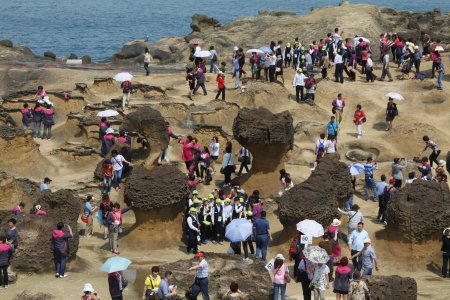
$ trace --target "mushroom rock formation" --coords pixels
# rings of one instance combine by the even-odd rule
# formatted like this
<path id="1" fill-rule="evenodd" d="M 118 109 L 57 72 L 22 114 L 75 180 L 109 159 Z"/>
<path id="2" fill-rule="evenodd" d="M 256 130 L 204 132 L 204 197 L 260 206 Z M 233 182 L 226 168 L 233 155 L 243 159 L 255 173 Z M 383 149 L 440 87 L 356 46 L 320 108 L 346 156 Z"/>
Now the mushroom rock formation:
<path id="1" fill-rule="evenodd" d="M 135 214 L 136 222 L 127 235 L 122 238 L 121 245 L 131 248 L 139 247 L 143 249 L 167 247 L 173 245 L 178 245 L 183 235 L 183 225 L 185 207 L 188 200 L 189 190 L 185 175 L 174 165 L 153 167 L 150 171 L 140 166 L 134 167 L 125 184 L 124 200 L 127 205 L 134 203 L 133 210 Z M 152 238 L 147 238 L 150 234 Z M 151 234 L 157 232 L 159 234 Z"/>
<path id="2" fill-rule="evenodd" d="M 240 255 L 231 255 L 215 253 L 206 253 L 205 258 L 208 262 L 210 297 L 213 299 L 221 299 L 228 289 L 230 282 L 238 282 L 240 290 L 246 295 L 245 299 L 252 300 L 270 299 L 273 295 L 273 290 L 269 272 L 264 268 L 264 264 L 260 263 L 247 264 L 243 263 Z M 177 279 L 178 288 L 182 290 L 188 290 L 192 283 L 192 274 L 181 270 L 185 270 L 192 266 L 192 259 L 187 259 L 159 266 L 162 274 L 167 270 L 171 270 Z"/>
<path id="3" fill-rule="evenodd" d="M 25 178 L 16 178 L 4 172 L 0 172 L 0 210 L 10 211 L 14 206 L 23 201 L 26 204 L 25 209 L 29 209 L 33 203 L 40 193 L 38 185 L 30 180 Z"/>
<path id="4" fill-rule="evenodd" d="M 400 236 L 405 240 L 411 242 L 421 242 L 425 240 L 439 238 L 442 234 L 442 230 L 450 225 L 450 192 L 447 183 L 438 183 L 433 181 L 415 180 L 414 182 L 396 191 L 387 208 L 387 223 L 386 234 L 395 236 L 397 240 Z"/>
<path id="5" fill-rule="evenodd" d="M 71 226 L 74 236 L 69 241 L 69 259 L 75 258 L 79 242 L 79 236 L 77 230 L 77 222 L 81 207 L 80 203 L 69 190 L 60 190 L 53 193 L 49 190 L 41 193 L 33 204 L 40 204 L 43 210 L 47 212 L 47 216 L 39 216 L 32 214 L 28 214 L 17 217 L 17 224 L 20 234 L 20 244 L 11 261 L 11 264 L 16 271 L 29 272 L 43 272 L 52 270 L 54 266 L 53 257 L 51 250 L 51 240 L 52 232 L 58 222 L 62 222 Z M 1 228 L 5 228 L 10 215 L 3 215 Z"/>
<path id="6" fill-rule="evenodd" d="M 233 124 L 233 132 L 234 138 L 251 152 L 252 162 L 250 173 L 244 177 L 239 178 L 239 183 L 243 185 L 247 190 L 258 189 L 264 197 L 275 194 L 279 188 L 279 184 L 278 171 L 284 167 L 284 161 L 287 151 L 291 149 L 293 144 L 294 136 L 293 120 L 291 114 L 287 111 L 275 114 L 264 108 L 253 109 L 243 108 L 238 113 Z"/>
<path id="7" fill-rule="evenodd" d="M 352 195 L 353 191 L 351 183 L 351 176 L 346 164 L 339 161 L 338 155 L 327 155 L 320 163 L 312 173 L 308 179 L 301 183 L 296 185 L 288 191 L 283 194 L 277 201 L 279 203 L 278 214 L 280 221 L 284 225 L 284 230 L 289 236 L 295 232 L 295 225 L 300 221 L 306 219 L 314 220 L 323 225 L 324 227 L 330 224 L 334 218 L 338 217 L 337 210 L 338 206 L 342 206 L 345 201 Z"/>
<path id="8" fill-rule="evenodd" d="M 417 300 L 417 283 L 415 279 L 408 277 L 402 277 L 395 275 L 392 276 L 368 276 L 363 277 L 370 291 L 371 299 L 378 300 L 386 299 L 407 300 Z"/>
<path id="9" fill-rule="evenodd" d="M 151 164 L 156 159 L 162 149 L 168 146 L 169 140 L 167 132 L 167 126 L 165 125 L 165 121 L 160 112 L 148 106 L 144 106 L 133 112 L 127 115 L 124 119 L 121 127 L 128 132 L 134 132 L 148 139 L 152 150 L 148 162 Z"/>

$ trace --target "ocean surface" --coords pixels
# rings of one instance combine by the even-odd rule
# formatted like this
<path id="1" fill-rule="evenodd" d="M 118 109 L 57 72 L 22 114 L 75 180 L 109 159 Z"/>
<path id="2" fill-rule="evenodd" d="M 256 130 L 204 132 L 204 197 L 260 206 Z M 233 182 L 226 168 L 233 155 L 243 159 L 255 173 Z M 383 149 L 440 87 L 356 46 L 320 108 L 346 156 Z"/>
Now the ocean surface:
<path id="1" fill-rule="evenodd" d="M 58 56 L 67 56 L 71 53 L 75 53 L 80 57 L 86 54 L 90 55 L 95 60 L 103 60 L 109 57 L 114 53 L 128 40 L 149 38 L 152 43 L 166 36 L 182 36 L 191 32 L 190 25 L 192 15 L 196 13 L 202 13 L 217 19 L 223 24 L 227 23 L 241 16 L 256 16 L 259 10 L 269 10 L 292 11 L 300 15 L 307 14 L 312 7 L 332 5 L 337 5 L 341 0 L 321 0 L 315 1 L 293 0 L 227 0 L 223 1 L 203 0 L 135 0 L 131 1 L 113 0 L 1 0 L 2 11 L 0 15 L 0 39 L 10 39 L 16 44 L 24 44 L 31 48 L 36 54 L 41 55 L 48 50 L 52 51 Z M 441 7 L 442 13 L 450 12 L 450 0 L 429 0 L 425 1 L 413 0 L 352 0 L 351 3 L 367 3 L 397 9 L 412 11 L 429 11 L 436 7 Z"/>

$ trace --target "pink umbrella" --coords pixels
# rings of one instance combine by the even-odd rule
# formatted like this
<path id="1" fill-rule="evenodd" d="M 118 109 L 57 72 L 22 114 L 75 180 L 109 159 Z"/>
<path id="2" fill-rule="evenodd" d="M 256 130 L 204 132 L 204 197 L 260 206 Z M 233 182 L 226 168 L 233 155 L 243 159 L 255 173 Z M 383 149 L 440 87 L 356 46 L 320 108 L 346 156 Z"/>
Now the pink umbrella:
<path id="1" fill-rule="evenodd" d="M 191 42 L 188 43 L 195 45 L 199 45 L 204 44 L 204 41 L 202 39 L 198 38 L 195 38 L 189 41 Z"/>

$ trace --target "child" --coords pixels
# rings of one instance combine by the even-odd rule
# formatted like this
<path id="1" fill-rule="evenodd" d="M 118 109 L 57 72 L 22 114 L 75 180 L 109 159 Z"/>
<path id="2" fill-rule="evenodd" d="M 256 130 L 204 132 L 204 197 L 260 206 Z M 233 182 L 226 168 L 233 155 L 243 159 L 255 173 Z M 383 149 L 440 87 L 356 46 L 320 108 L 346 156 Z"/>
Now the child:
<path id="1" fill-rule="evenodd" d="M 44 216 L 48 214 L 43 210 L 41 209 L 41 205 L 36 205 L 35 208 L 35 213 L 33 214 L 40 216 Z"/>
<path id="2" fill-rule="evenodd" d="M 25 203 L 24 202 L 20 202 L 19 204 L 15 206 L 12 210 L 12 214 L 16 216 L 21 214 L 21 213 L 25 206 Z"/>
<path id="3" fill-rule="evenodd" d="M 102 169 L 102 173 L 104 185 L 103 186 L 102 194 L 109 194 L 110 192 L 113 175 L 113 166 L 110 160 L 108 159 L 107 159 L 103 162 Z"/>
<path id="4" fill-rule="evenodd" d="M 197 180 L 196 180 L 195 176 L 192 171 L 188 176 L 188 181 L 187 181 L 190 191 L 195 191 L 196 189 Z"/>
<path id="5" fill-rule="evenodd" d="M 222 100 L 225 100 L 225 88 L 224 81 L 225 81 L 224 77 L 224 73 L 220 72 L 217 77 L 216 79 L 218 86 L 218 92 L 215 98 L 217 100 L 219 97 L 221 93 L 222 95 Z"/>
<path id="6" fill-rule="evenodd" d="M 22 116 L 22 123 L 25 130 L 29 128 L 30 126 L 30 122 L 32 118 L 31 112 L 28 108 L 28 103 L 24 103 L 26 104 L 23 104 L 23 109 L 21 110 Z"/>
<path id="7" fill-rule="evenodd" d="M 190 89 L 189 94 L 189 99 L 193 100 L 192 95 L 193 97 L 193 93 L 195 86 L 195 77 L 193 73 L 193 69 L 192 68 L 188 68 L 186 71 L 187 75 L 186 76 L 186 81 L 188 81 L 189 89 Z"/>
<path id="8" fill-rule="evenodd" d="M 314 78 L 314 74 L 309 74 L 309 78 L 305 81 L 306 95 L 306 99 L 311 99 L 309 100 L 314 101 L 315 99 L 315 92 L 317 84 L 316 80 Z"/>

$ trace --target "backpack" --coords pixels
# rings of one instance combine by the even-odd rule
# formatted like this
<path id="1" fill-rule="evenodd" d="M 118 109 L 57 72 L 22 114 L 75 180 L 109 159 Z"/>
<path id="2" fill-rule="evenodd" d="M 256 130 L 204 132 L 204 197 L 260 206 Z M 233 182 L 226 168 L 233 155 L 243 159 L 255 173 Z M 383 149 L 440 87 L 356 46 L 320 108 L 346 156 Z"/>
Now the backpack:
<path id="1" fill-rule="evenodd" d="M 300 257 L 302 256 L 303 248 L 304 250 L 304 246 L 305 245 L 301 244 L 300 239 L 296 239 L 298 240 L 293 240 L 290 247 L 290 252 L 294 257 L 294 255 Z"/>
<path id="2" fill-rule="evenodd" d="M 319 139 L 319 146 L 317 152 L 318 154 L 322 148 L 323 152 L 325 152 L 325 141 L 322 143 Z"/>
<path id="3" fill-rule="evenodd" d="M 123 89 L 130 90 L 132 86 L 131 82 L 128 80 L 126 82 L 125 80 L 122 84 Z"/>
<path id="4" fill-rule="evenodd" d="M 392 187 L 388 189 L 388 186 L 386 186 L 383 191 L 382 196 L 382 200 L 383 204 L 387 205 L 386 204 L 390 201 L 392 195 L 391 194 Z"/>
<path id="5" fill-rule="evenodd" d="M 217 61 L 217 55 L 214 53 L 211 60 L 213 61 Z"/>
<path id="6" fill-rule="evenodd" d="M 309 78 L 308 78 L 305 83 L 305 88 L 307 89 L 311 89 L 313 84 L 311 79 Z"/>

